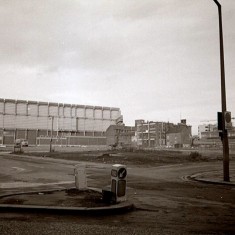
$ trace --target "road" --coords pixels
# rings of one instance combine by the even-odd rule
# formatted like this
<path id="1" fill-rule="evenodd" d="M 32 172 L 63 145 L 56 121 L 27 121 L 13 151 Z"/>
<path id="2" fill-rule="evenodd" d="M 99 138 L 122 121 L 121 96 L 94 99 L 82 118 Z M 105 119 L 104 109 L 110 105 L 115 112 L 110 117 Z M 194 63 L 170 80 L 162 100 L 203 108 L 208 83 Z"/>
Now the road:
<path id="1" fill-rule="evenodd" d="M 235 234 L 235 188 L 231 186 L 206 184 L 187 180 L 186 176 L 202 172 L 212 172 L 221 171 L 222 166 L 221 162 L 202 162 L 200 163 L 192 163 L 176 164 L 154 167 L 143 167 L 132 165 L 128 167 L 128 199 L 135 204 L 136 210 L 127 214 L 108 216 L 90 217 L 53 215 L 0 213 L 0 234 L 105 234 L 109 233 L 116 234 Z M 74 167 L 78 162 L 46 158 L 17 156 L 6 154 L 0 154 L 0 194 L 46 188 L 55 188 L 73 185 L 74 179 Z M 102 187 L 110 184 L 110 164 L 92 163 L 87 164 L 88 185 L 91 187 Z M 230 165 L 232 172 L 235 168 L 235 163 L 233 160 Z"/>

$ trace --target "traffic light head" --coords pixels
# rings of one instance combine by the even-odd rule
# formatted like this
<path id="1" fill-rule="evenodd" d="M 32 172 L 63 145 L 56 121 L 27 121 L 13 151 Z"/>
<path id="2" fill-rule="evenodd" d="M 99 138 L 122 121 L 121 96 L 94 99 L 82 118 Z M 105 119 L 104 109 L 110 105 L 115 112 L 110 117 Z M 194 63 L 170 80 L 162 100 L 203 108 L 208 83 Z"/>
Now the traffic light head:
<path id="1" fill-rule="evenodd" d="M 224 112 L 225 127 L 225 129 L 231 129 L 232 125 L 231 118 L 231 112 L 225 111 L 227 112 Z"/>

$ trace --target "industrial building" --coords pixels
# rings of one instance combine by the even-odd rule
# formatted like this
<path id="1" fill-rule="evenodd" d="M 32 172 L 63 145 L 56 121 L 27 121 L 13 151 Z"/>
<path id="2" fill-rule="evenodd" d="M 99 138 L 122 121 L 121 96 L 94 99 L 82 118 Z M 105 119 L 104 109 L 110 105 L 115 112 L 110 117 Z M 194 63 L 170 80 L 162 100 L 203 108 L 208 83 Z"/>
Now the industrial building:
<path id="1" fill-rule="evenodd" d="M 143 147 L 162 147 L 166 146 L 171 147 L 182 147 L 190 145 L 191 141 L 191 126 L 186 125 L 186 120 L 181 120 L 181 123 L 175 124 L 167 122 L 143 121 L 145 120 L 140 119 L 135 121 L 137 138 L 137 145 Z"/>
<path id="2" fill-rule="evenodd" d="M 107 128 L 111 125 L 116 124 L 116 120 L 120 119 L 121 113 L 120 108 L 70 104 L 33 101 L 7 99 L 0 99 L 0 144 L 9 145 L 13 145 L 16 139 L 27 139 L 30 145 L 38 145 L 49 144 L 51 139 L 53 144 L 62 145 L 106 145 L 106 138 L 105 133 Z"/>
<path id="3" fill-rule="evenodd" d="M 135 121 L 135 125 L 137 130 L 137 144 L 138 146 L 147 147 L 155 147 L 159 146 L 166 145 L 166 132 L 170 124 L 171 125 L 173 124 L 164 122 L 146 121 L 141 119 Z"/>
<path id="4" fill-rule="evenodd" d="M 222 148 L 222 142 L 220 137 L 219 134 L 220 131 L 218 130 L 217 126 L 213 128 L 212 129 L 201 132 L 201 137 L 199 141 L 196 141 L 196 145 L 201 147 L 210 148 Z M 233 126 L 228 130 L 228 135 L 229 149 L 231 150 L 235 150 L 235 127 Z"/>
<path id="5" fill-rule="evenodd" d="M 198 136 L 200 140 L 202 137 L 202 133 L 205 132 L 211 132 L 216 128 L 217 130 L 217 126 L 216 124 L 212 124 L 208 123 L 210 124 L 202 124 L 198 126 Z"/>

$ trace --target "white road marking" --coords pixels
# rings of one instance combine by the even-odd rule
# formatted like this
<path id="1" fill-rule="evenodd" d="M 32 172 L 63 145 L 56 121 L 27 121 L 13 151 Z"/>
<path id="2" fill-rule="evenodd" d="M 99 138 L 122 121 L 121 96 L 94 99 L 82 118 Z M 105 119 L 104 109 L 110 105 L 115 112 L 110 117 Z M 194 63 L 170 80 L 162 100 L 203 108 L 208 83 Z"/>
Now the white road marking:
<path id="1" fill-rule="evenodd" d="M 23 171 L 26 170 L 26 169 L 18 167 L 13 167 L 11 168 L 15 169 L 19 171 Z"/>

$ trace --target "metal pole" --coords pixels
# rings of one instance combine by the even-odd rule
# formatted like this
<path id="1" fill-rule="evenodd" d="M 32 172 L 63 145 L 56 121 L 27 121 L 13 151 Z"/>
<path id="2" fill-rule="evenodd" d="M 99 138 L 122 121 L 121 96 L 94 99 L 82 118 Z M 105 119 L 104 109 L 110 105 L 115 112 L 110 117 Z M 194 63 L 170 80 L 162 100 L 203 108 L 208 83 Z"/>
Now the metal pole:
<path id="1" fill-rule="evenodd" d="M 219 27 L 220 47 L 220 54 L 221 74 L 221 93 L 222 113 L 222 124 L 223 128 L 222 133 L 223 153 L 223 167 L 224 181 L 230 181 L 229 170 L 229 151 L 228 136 L 227 131 L 225 128 L 225 120 L 224 115 L 226 111 L 226 96 L 225 77 L 224 58 L 223 38 L 222 19 L 222 14 L 221 7 L 220 3 L 216 0 L 214 0 L 214 1 L 218 7 L 219 23 Z"/>
<path id="2" fill-rule="evenodd" d="M 57 137 L 58 139 L 59 127 L 59 116 L 57 116 Z"/>
<path id="3" fill-rule="evenodd" d="M 148 147 L 150 147 L 150 124 L 148 120 Z"/>
<path id="4" fill-rule="evenodd" d="M 162 131 L 160 127 L 160 138 L 159 145 L 161 148 L 161 142 L 162 138 L 161 131 Z M 159 125 L 158 123 L 158 127 L 159 129 Z"/>
<path id="5" fill-rule="evenodd" d="M 53 126 L 54 116 L 50 117 L 52 118 L 51 133 L 50 144 L 50 152 L 52 152 L 52 144 L 53 130 Z"/>
<path id="6" fill-rule="evenodd" d="M 143 149 L 143 144 L 144 140 L 143 135 L 143 122 L 140 124 L 142 124 L 141 127 L 141 136 L 142 134 L 141 138 L 142 142 L 141 145 Z"/>

